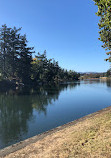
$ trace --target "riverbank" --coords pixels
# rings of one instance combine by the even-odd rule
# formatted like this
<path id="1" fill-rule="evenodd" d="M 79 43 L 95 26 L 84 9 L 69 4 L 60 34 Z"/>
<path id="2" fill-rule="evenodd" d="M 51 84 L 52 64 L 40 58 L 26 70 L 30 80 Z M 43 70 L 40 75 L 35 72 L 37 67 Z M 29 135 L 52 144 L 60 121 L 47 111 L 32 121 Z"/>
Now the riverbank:
<path id="1" fill-rule="evenodd" d="M 98 157 L 103 158 L 110 158 L 111 156 L 111 107 L 107 108 L 77 120 L 70 123 L 57 128 L 53 130 L 49 131 L 45 133 L 28 139 L 15 145 L 13 145 L 0 151 L 0 156 L 3 157 L 8 158 L 12 158 L 17 157 L 15 158 L 20 158 L 27 157 L 25 158 L 31 157 L 31 158 L 35 157 L 40 158 L 47 158 L 58 157 L 63 158 L 70 157 L 87 158 L 85 157 L 91 158 L 95 157 L 94 158 Z"/>
<path id="2" fill-rule="evenodd" d="M 69 80 L 65 81 L 53 82 L 41 82 L 35 83 L 31 82 L 28 84 L 24 84 L 21 82 L 14 80 L 4 80 L 0 81 L 0 92 L 7 92 L 11 90 L 15 91 L 18 90 L 30 89 L 34 88 L 32 89 L 37 89 L 41 87 L 42 86 L 43 88 L 47 86 L 56 86 L 56 87 L 60 85 L 64 85 L 73 84 L 74 82 L 78 82 L 80 80 L 67 81 Z"/>

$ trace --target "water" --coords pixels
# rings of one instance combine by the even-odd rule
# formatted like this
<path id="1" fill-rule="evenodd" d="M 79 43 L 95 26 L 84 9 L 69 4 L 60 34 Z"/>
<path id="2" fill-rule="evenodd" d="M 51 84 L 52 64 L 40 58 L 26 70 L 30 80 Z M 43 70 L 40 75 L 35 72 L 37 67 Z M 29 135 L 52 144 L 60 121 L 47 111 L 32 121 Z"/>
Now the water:
<path id="1" fill-rule="evenodd" d="M 96 81 L 80 81 L 82 82 L 77 82 L 69 84 L 65 84 L 52 86 L 39 87 L 35 89 L 26 89 L 13 91 L 11 90 L 7 92 L 1 92 L 0 95 L 0 149 L 10 145 L 25 139 L 36 135 L 48 130 L 64 124 L 84 116 L 91 113 L 95 112 L 111 105 L 111 81 L 104 82 Z"/>

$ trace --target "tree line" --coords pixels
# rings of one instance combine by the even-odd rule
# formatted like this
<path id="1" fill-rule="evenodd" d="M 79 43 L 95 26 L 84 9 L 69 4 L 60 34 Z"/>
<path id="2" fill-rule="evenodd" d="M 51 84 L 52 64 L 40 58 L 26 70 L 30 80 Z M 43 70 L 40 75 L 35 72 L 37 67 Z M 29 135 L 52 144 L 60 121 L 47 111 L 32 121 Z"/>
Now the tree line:
<path id="1" fill-rule="evenodd" d="M 0 76 L 1 80 L 6 80 L 15 81 L 13 80 L 20 82 L 24 84 L 34 84 L 47 83 L 56 82 L 71 81 L 78 80 L 80 74 L 74 71 L 68 71 L 60 67 L 58 63 L 53 59 L 48 59 L 46 55 L 46 51 L 43 52 L 43 54 L 38 53 L 35 53 L 34 48 L 35 47 L 30 47 L 28 46 L 28 42 L 25 34 L 21 36 L 20 30 L 21 32 L 21 28 L 17 29 L 16 27 L 10 28 L 12 27 L 7 27 L 6 23 L 5 26 L 4 24 L 0 29 Z M 35 56 L 32 54 L 37 54 Z"/>
<path id="2" fill-rule="evenodd" d="M 96 73 L 84 73 L 80 75 L 82 76 L 79 78 L 84 80 L 85 79 L 98 79 L 102 77 L 108 77 L 106 72 L 100 73 L 94 72 Z"/>

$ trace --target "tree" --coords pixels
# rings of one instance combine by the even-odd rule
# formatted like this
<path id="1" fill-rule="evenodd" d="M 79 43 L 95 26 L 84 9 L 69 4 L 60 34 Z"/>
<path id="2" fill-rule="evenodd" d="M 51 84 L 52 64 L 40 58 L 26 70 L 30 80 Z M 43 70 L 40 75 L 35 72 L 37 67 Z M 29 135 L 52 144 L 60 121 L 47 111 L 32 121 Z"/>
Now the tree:
<path id="1" fill-rule="evenodd" d="M 11 28 L 7 28 L 7 26 L 6 25 L 2 25 L 2 27 L 0 29 L 0 70 L 4 78 L 7 78 L 8 76 L 8 74 L 10 70 L 8 63 L 8 59 L 7 56 L 8 58 L 8 53 L 7 53 L 9 49 L 9 44 L 10 36 L 10 32 Z"/>
<path id="2" fill-rule="evenodd" d="M 33 60 L 32 65 L 32 80 L 35 82 L 43 82 L 41 83 L 48 82 L 46 83 L 53 81 L 54 81 L 54 79 L 57 73 L 56 71 L 57 71 L 58 66 L 57 62 L 54 61 L 56 60 L 51 59 L 47 59 L 46 55 L 46 51 L 45 50 L 43 54 L 38 53 Z"/>
<path id="3" fill-rule="evenodd" d="M 100 18 L 99 25 L 98 23 L 100 31 L 99 32 L 100 36 L 99 41 L 100 39 L 103 43 L 102 47 L 106 49 L 104 50 L 111 50 L 111 0 L 93 0 L 95 1 L 95 5 L 99 6 L 98 7 L 98 12 L 96 13 Z M 110 57 L 104 60 L 111 62 L 111 55 L 111 51 L 106 54 L 109 55 L 110 55 Z"/>
<path id="4" fill-rule="evenodd" d="M 32 53 L 33 47 L 27 47 L 27 42 L 26 35 L 22 35 L 19 33 L 21 30 L 21 28 L 17 29 L 16 27 L 12 28 L 8 28 L 6 25 L 2 25 L 2 26 L 0 29 L 0 70 L 1 72 L 5 79 L 6 78 L 11 79 L 18 78 L 24 83 L 30 81 L 31 69 Z"/>
<path id="5" fill-rule="evenodd" d="M 18 61 L 18 60 L 20 57 L 20 55 L 19 55 L 21 47 L 20 46 L 20 35 L 19 31 L 21 31 L 21 28 L 17 29 L 16 27 L 13 28 L 12 29 L 11 27 L 9 36 L 10 38 L 8 40 L 8 44 L 7 57 L 8 63 L 10 70 L 10 76 L 13 78 L 17 76 Z"/>
<path id="6" fill-rule="evenodd" d="M 31 77 L 34 83 L 45 83 L 58 82 L 71 81 L 78 80 L 78 79 L 80 76 L 81 75 L 77 73 L 74 71 L 69 70 L 71 71 L 69 71 L 62 69 L 54 59 L 47 59 L 46 52 L 45 50 L 43 54 L 38 53 L 33 60 L 32 65 L 32 73 Z"/>
<path id="7" fill-rule="evenodd" d="M 19 28 L 17 29 L 16 27 L 10 28 L 5 25 L 2 25 L 1 29 L 0 27 L 0 77 L 2 73 L 3 79 L 15 80 L 16 81 L 18 80 L 25 84 L 29 84 L 31 80 L 34 84 L 41 83 L 46 83 L 68 81 L 72 81 L 78 79 L 79 76 L 80 75 L 73 71 L 69 71 L 62 69 L 54 59 L 47 59 L 46 52 L 45 50 L 43 54 L 38 53 L 38 55 L 36 55 L 34 59 L 32 59 L 33 47 L 28 47 L 27 44 L 28 43 L 27 40 L 26 35 L 22 35 L 20 34 L 21 28 Z"/>
<path id="8" fill-rule="evenodd" d="M 41 82 L 42 80 L 42 83 L 44 79 L 43 78 L 45 77 L 43 77 L 46 70 L 47 64 L 46 52 L 44 51 L 43 55 L 42 53 L 41 55 L 38 51 L 38 55 L 35 56 L 35 58 L 33 58 L 32 65 L 32 72 L 31 79 L 35 82 Z"/>
<path id="9" fill-rule="evenodd" d="M 27 42 L 26 35 L 22 35 L 24 36 L 20 36 L 19 39 L 19 53 L 18 53 L 19 55 L 17 69 L 18 67 L 17 72 L 17 76 L 21 79 L 24 84 L 28 84 L 30 82 L 31 78 L 31 68 L 32 64 L 31 66 L 32 58 L 32 53 L 34 53 L 33 49 L 35 48 L 31 47 L 27 47 Z"/>

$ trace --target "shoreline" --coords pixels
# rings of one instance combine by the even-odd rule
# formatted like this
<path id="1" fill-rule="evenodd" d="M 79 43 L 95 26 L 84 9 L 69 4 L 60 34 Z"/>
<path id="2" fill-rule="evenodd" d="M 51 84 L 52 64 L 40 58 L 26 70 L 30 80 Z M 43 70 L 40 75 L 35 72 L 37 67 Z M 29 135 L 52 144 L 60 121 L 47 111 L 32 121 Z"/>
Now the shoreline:
<path id="1" fill-rule="evenodd" d="M 98 115 L 111 110 L 111 106 L 110 106 L 106 108 L 105 108 L 94 113 L 90 114 L 78 119 L 68 123 L 61 126 L 59 126 L 55 128 L 40 134 L 27 139 L 23 141 L 20 141 L 20 142 L 7 147 L 0 150 L 0 157 L 5 157 L 5 156 L 15 152 L 26 147 L 27 146 L 37 142 L 43 139 L 48 136 L 50 136 L 55 133 L 62 130 L 72 126 L 78 125 L 76 124 L 80 123 L 84 122 L 84 121 L 94 117 L 96 116 L 97 117 Z"/>
<path id="2" fill-rule="evenodd" d="M 78 79 L 76 80 L 71 80 L 67 81 L 69 80 L 65 81 L 64 80 L 62 81 L 57 81 L 45 82 L 41 82 L 35 83 L 31 82 L 28 84 L 23 84 L 21 81 L 20 83 L 16 81 L 10 80 L 4 80 L 0 81 L 0 92 L 5 92 L 11 90 L 15 90 L 21 88 L 32 88 L 44 86 L 59 85 L 66 84 L 70 84 L 81 80 Z"/>

